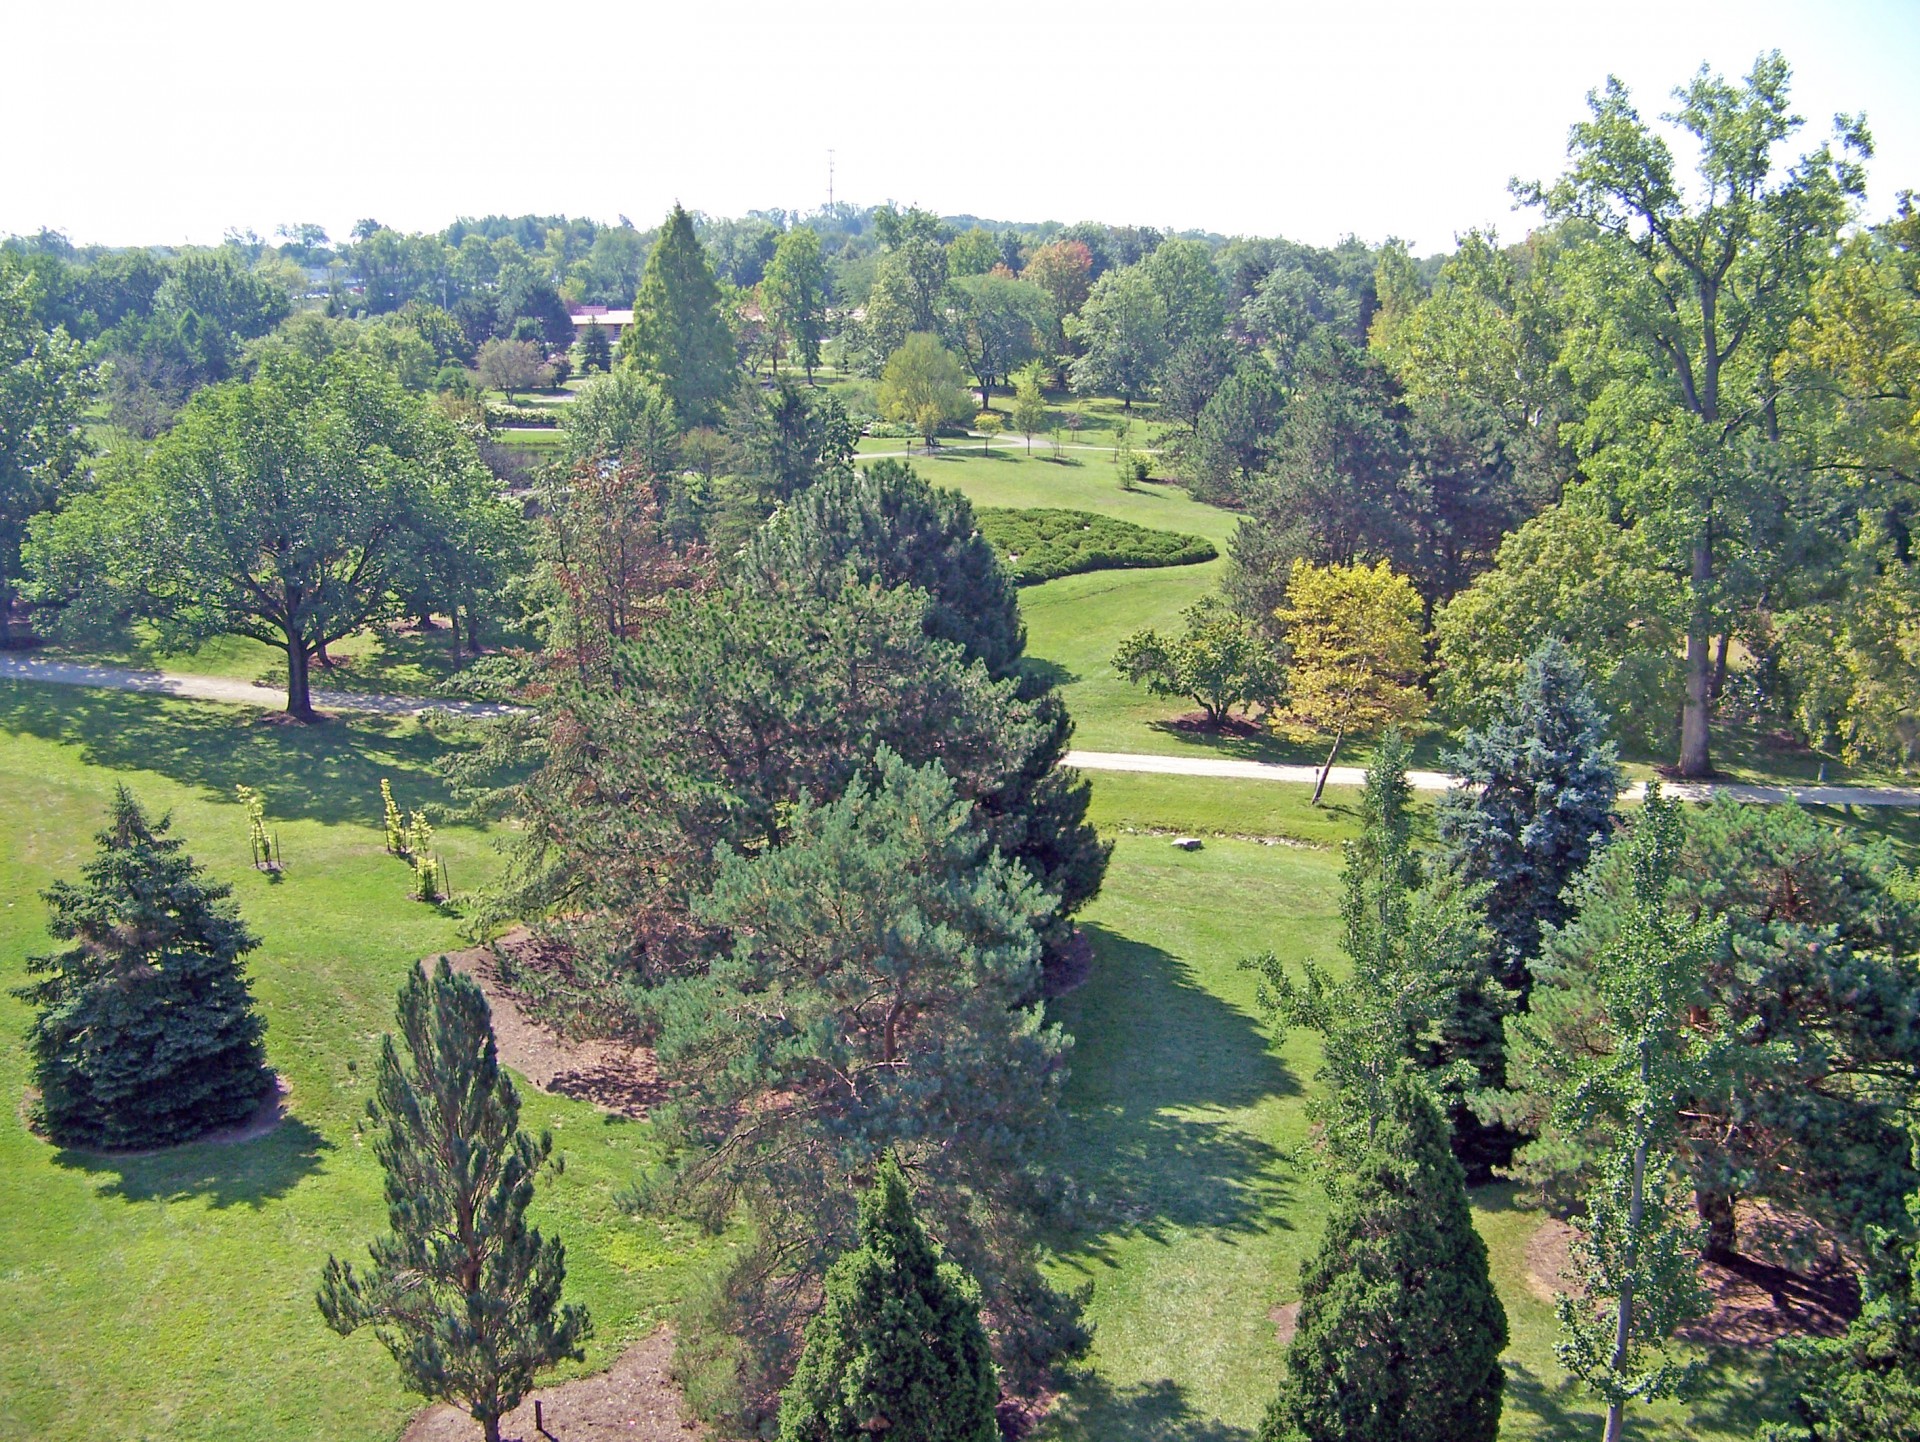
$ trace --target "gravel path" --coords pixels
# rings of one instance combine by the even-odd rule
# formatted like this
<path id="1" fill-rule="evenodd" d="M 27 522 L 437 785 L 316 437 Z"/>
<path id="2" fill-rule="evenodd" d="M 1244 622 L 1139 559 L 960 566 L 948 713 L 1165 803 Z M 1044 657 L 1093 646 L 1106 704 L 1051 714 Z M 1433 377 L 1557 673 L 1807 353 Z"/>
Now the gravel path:
<path id="1" fill-rule="evenodd" d="M 228 678 L 140 670 L 64 660 L 32 654 L 0 653 L 0 678 L 165 695 L 281 711 L 287 703 L 284 689 Z M 418 715 L 430 711 L 479 719 L 509 714 L 514 709 L 500 704 L 429 698 L 417 698 L 314 688 L 311 693 L 313 705 L 320 710 L 356 711 L 392 715 Z"/>

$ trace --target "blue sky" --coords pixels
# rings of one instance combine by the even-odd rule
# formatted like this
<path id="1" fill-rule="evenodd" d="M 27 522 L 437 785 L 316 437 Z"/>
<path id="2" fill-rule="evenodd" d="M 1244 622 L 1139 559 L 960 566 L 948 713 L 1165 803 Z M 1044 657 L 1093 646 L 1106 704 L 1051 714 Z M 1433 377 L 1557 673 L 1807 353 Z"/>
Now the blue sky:
<path id="1" fill-rule="evenodd" d="M 1789 56 L 1810 145 L 1837 110 L 1866 110 L 1877 144 L 1868 215 L 1888 214 L 1899 190 L 1920 186 L 1920 0 L 1447 3 L 1257 3 L 1042 0 L 994 7 L 853 0 L 841 4 L 677 3 L 458 4 L 355 0 L 311 7 L 177 0 L 167 6 L 99 0 L 86 6 L 32 5 L 11 16 L 0 118 L 12 140 L 0 188 L 0 232 L 60 228 L 78 242 L 216 241 L 224 230 L 317 220 L 339 236 L 364 215 L 405 229 L 438 228 L 458 214 L 560 212 L 651 223 L 676 199 L 712 214 L 820 204 L 832 147 L 840 199 L 903 202 L 1006 219 L 1095 219 L 1315 240 L 1398 235 L 1428 253 L 1474 224 L 1523 231 L 1505 190 L 1509 176 L 1551 177 L 1589 89 L 1617 72 L 1650 116 L 1702 61 L 1736 75 L 1767 47 Z"/>

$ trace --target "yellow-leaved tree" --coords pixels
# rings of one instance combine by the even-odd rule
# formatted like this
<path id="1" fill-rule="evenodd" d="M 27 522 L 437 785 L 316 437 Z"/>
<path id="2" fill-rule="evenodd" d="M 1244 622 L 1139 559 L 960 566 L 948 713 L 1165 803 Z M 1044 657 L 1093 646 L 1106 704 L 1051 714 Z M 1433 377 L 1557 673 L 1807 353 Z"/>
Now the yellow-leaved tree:
<path id="1" fill-rule="evenodd" d="M 1332 732 L 1333 742 L 1316 782 L 1311 804 L 1318 805 L 1342 741 L 1350 731 L 1370 732 L 1423 715 L 1428 701 L 1420 683 L 1425 666 L 1421 629 L 1421 599 L 1408 579 L 1395 574 L 1384 560 L 1374 565 L 1320 566 L 1303 559 L 1294 562 L 1285 605 L 1277 609 L 1290 648 L 1289 703 L 1275 725 L 1299 741 Z"/>

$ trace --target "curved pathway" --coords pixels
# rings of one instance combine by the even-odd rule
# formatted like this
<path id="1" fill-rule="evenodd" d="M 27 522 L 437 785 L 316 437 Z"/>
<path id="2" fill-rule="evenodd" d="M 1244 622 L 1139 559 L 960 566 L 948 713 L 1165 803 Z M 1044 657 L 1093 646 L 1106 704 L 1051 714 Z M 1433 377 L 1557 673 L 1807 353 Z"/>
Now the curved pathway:
<path id="1" fill-rule="evenodd" d="M 284 690 L 234 679 L 123 668 L 22 653 L 0 653 L 0 678 L 156 694 L 276 710 L 285 708 Z M 1061 763 L 1084 770 L 1127 772 L 1311 785 L 1317 779 L 1318 766 L 1213 757 L 1071 750 Z M 1669 782 L 1664 790 L 1683 799 L 1704 800 L 1719 796 L 1755 803 L 1797 802 L 1814 805 L 1920 808 L 1920 788 L 1821 785 L 1773 786 L 1731 782 L 1703 783 Z M 316 708 L 405 716 L 434 712 L 476 719 L 515 714 L 516 708 L 504 704 L 315 689 L 311 695 Z M 1409 771 L 1408 783 L 1418 791 L 1444 791 L 1457 784 L 1457 778 L 1441 771 Z M 1336 765 L 1328 777 L 1329 786 L 1357 787 L 1365 783 L 1364 768 Z M 1623 794 L 1627 800 L 1644 797 L 1644 783 L 1633 783 Z"/>
<path id="2" fill-rule="evenodd" d="M 162 695 L 282 711 L 287 703 L 284 687 L 263 685 L 238 679 L 137 669 L 66 660 L 30 653 L 0 653 L 0 678 Z M 311 692 L 312 705 L 321 710 L 355 711 L 391 715 L 416 715 L 434 712 L 479 719 L 510 714 L 516 709 L 502 704 L 431 698 L 418 698 L 314 688 Z"/>
<path id="3" fill-rule="evenodd" d="M 1220 758 L 1083 751 L 1070 751 L 1062 763 L 1086 770 L 1129 772 L 1312 784 L 1319 774 L 1318 766 Z M 1920 788 L 1874 788 L 1830 785 L 1774 786 L 1732 782 L 1697 783 L 1663 782 L 1665 793 L 1698 802 L 1718 797 L 1765 804 L 1794 801 L 1810 805 L 1908 807 L 1920 808 Z M 1409 770 L 1408 783 L 1417 791 L 1444 791 L 1458 784 L 1458 778 L 1443 772 Z M 1335 765 L 1328 778 L 1328 785 L 1355 787 L 1365 784 L 1364 768 Z M 1624 789 L 1623 799 L 1643 799 L 1646 784 L 1637 782 Z"/>

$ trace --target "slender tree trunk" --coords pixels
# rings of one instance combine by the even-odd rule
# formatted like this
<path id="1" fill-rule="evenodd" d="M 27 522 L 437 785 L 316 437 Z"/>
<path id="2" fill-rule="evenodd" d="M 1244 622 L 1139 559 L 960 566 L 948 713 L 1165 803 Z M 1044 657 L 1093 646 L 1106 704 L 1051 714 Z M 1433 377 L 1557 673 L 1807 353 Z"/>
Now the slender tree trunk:
<path id="1" fill-rule="evenodd" d="M 1336 732 L 1333 744 L 1318 776 L 1310 804 L 1317 807 L 1320 803 L 1333 765 L 1344 735 L 1344 722 Z"/>
<path id="2" fill-rule="evenodd" d="M 313 648 L 313 660 L 317 662 L 324 671 L 334 669 L 335 664 L 328 651 L 328 643 L 323 640 L 316 643 Z"/>
<path id="3" fill-rule="evenodd" d="M 467 647 L 469 655 L 476 658 L 482 654 L 481 633 L 480 623 L 473 607 L 470 603 L 466 609 Z"/>
<path id="4" fill-rule="evenodd" d="M 479 1419 L 482 1425 L 484 1442 L 501 1442 L 501 1435 L 500 1423 L 497 1417 L 487 1416 Z"/>
<path id="5" fill-rule="evenodd" d="M 11 582 L 0 578 L 0 649 L 5 649 L 11 644 L 11 614 L 15 591 Z"/>
<path id="6" fill-rule="evenodd" d="M 1683 710 L 1679 773 L 1686 778 L 1706 778 L 1713 774 L 1710 755 L 1709 728 L 1711 678 L 1711 641 L 1705 593 L 1712 580 L 1712 552 L 1710 535 L 1694 544 L 1691 578 L 1694 595 L 1686 642 L 1686 699 Z"/>
<path id="7" fill-rule="evenodd" d="M 1616 1311 L 1616 1335 L 1611 1368 L 1617 1377 L 1625 1369 L 1629 1354 L 1634 1300 L 1632 1275 L 1630 1271 L 1622 1283 Z M 1644 1214 L 1644 1189 L 1647 1145 L 1643 1137 L 1634 1152 L 1628 1228 L 1631 1246 L 1636 1247 Z M 1624 1430 L 1623 1405 L 1617 1401 L 1609 1402 L 1602 1442 L 1622 1442 Z M 1642 1074 L 1647 1072 L 1643 1056 Z"/>
<path id="8" fill-rule="evenodd" d="M 1730 633 L 1723 631 L 1717 640 L 1709 700 L 1716 704 L 1721 697 L 1727 676 Z"/>
<path id="9" fill-rule="evenodd" d="M 288 694 L 286 714 L 298 720 L 309 722 L 317 719 L 313 711 L 310 698 L 308 645 L 303 637 L 290 638 L 286 648 L 288 663 Z"/>

